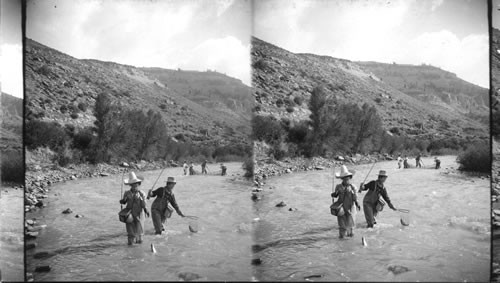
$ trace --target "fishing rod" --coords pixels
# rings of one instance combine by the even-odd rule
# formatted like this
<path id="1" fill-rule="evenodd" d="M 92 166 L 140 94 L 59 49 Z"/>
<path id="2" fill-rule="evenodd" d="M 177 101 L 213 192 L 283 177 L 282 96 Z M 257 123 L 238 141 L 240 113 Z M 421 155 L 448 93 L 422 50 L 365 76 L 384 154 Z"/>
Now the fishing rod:
<path id="1" fill-rule="evenodd" d="M 123 174 L 122 172 L 121 188 L 121 197 L 123 200 L 123 188 L 124 180 L 124 176 L 127 170 L 124 170 Z M 126 165 L 125 166 L 125 162 L 124 165 L 121 165 L 125 167 L 125 168 L 129 168 L 128 164 Z M 123 205 L 121 203 L 120 205 L 121 209 L 123 209 Z"/>
<path id="2" fill-rule="evenodd" d="M 365 183 L 369 175 L 377 162 L 376 160 L 371 167 L 364 180 L 362 183 L 363 184 Z M 358 191 L 358 193 L 361 193 L 361 185 Z"/>
<path id="3" fill-rule="evenodd" d="M 158 176 L 153 185 L 151 189 L 152 192 L 157 182 L 161 176 L 166 167 L 164 167 Z M 150 199 L 150 197 L 148 193 L 147 199 Z"/>

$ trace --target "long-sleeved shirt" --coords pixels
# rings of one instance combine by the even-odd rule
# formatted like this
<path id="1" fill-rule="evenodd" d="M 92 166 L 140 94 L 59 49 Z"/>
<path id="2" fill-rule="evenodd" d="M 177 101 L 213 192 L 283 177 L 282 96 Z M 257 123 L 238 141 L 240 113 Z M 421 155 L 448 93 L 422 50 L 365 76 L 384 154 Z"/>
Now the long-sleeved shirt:
<path id="1" fill-rule="evenodd" d="M 375 206 L 380 196 L 383 198 L 391 209 L 395 209 L 391 202 L 384 184 L 381 183 L 377 181 L 370 181 L 370 182 L 366 184 L 362 187 L 361 188 L 362 191 L 367 190 L 369 190 L 368 191 L 363 200 L 364 203 L 368 203 L 374 206 Z"/>
<path id="2" fill-rule="evenodd" d="M 161 209 L 166 209 L 168 205 L 169 202 L 180 216 L 182 216 L 183 215 L 179 208 L 179 207 L 176 201 L 175 196 L 173 192 L 166 189 L 168 188 L 165 187 L 161 187 L 149 193 L 149 197 L 155 197 L 157 198 L 153 201 L 152 208 L 152 209 L 156 208 Z"/>
<path id="3" fill-rule="evenodd" d="M 131 191 L 133 190 L 127 190 L 124 194 L 123 199 L 119 201 L 122 204 L 126 204 L 126 207 L 132 211 L 132 214 L 135 218 L 139 218 L 142 210 L 146 209 L 145 194 L 143 191 L 139 190 Z"/>
<path id="4" fill-rule="evenodd" d="M 352 208 L 353 204 L 354 204 L 358 205 L 357 201 L 357 197 L 356 190 L 355 186 L 351 184 L 345 186 L 342 184 L 338 184 L 335 189 L 335 191 L 331 194 L 332 198 L 334 198 L 339 197 L 338 202 L 342 202 L 343 203 L 344 211 L 346 211 L 350 213 L 352 213 Z"/>

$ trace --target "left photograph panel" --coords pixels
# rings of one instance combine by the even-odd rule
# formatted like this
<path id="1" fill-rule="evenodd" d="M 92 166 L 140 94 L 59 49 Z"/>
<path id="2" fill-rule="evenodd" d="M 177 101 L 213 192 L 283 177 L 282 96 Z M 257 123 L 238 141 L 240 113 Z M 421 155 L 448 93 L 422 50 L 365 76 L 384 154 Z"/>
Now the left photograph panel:
<path id="1" fill-rule="evenodd" d="M 26 279 L 37 281 L 108 281 L 251 280 L 252 210 L 249 194 L 252 169 L 252 146 L 249 139 L 253 98 L 250 85 L 250 59 L 251 1 L 38 1 L 27 1 L 26 12 L 25 67 L 25 131 L 27 222 Z"/>
<path id="2" fill-rule="evenodd" d="M 24 164 L 22 143 L 23 131 L 23 73 L 22 50 L 22 13 L 21 0 L 1 0 L 0 5 L 0 86 L 1 91 L 0 110 L 0 161 L 1 165 L 0 206 L 0 281 L 19 282 L 24 280 L 24 262 L 23 207 Z"/>

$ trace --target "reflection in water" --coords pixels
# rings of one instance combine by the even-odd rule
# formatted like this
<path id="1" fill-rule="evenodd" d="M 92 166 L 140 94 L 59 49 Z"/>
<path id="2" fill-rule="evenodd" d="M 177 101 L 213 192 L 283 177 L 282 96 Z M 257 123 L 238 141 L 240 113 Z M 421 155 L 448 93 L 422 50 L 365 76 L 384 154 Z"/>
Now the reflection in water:
<path id="1" fill-rule="evenodd" d="M 36 240 L 38 247 L 27 254 L 27 271 L 32 272 L 38 265 L 50 265 L 52 269 L 47 273 L 34 273 L 35 280 L 47 281 L 60 280 L 106 280 L 134 280 L 177 281 L 181 279 L 216 280 L 250 280 L 252 275 L 250 267 L 252 235 L 250 228 L 252 224 L 251 204 L 248 198 L 249 186 L 230 182 L 231 172 L 240 171 L 241 164 L 228 164 L 229 176 L 180 176 L 182 169 L 166 169 L 162 176 L 166 180 L 167 176 L 175 176 L 178 184 L 174 190 L 178 204 L 185 214 L 200 216 L 198 221 L 180 217 L 175 213 L 167 221 L 165 235 L 155 235 L 151 218 L 146 217 L 144 243 L 128 246 L 125 225 L 118 221 L 121 176 L 113 176 L 105 178 L 80 180 L 58 185 L 51 188 L 48 206 L 35 214 L 26 215 L 28 219 L 35 217 L 39 223 L 48 224 Z M 145 192 L 151 188 L 160 170 L 141 174 L 146 178 L 141 187 Z M 66 215 L 60 212 L 70 207 L 75 213 Z M 191 233 L 188 226 L 197 227 L 198 233 Z M 156 248 L 156 253 L 151 252 L 151 243 Z M 75 218 L 75 214 L 82 214 L 83 218 Z M 156 186 L 163 185 L 160 180 Z M 48 252 L 40 256 L 39 252 Z M 148 209 L 152 202 L 148 201 Z"/>
<path id="2" fill-rule="evenodd" d="M 254 275 L 258 280 L 359 281 L 487 281 L 489 277 L 490 239 L 489 180 L 473 176 L 464 176 L 444 173 L 446 167 L 456 166 L 454 157 L 444 157 L 442 161 L 442 170 L 420 169 L 397 170 L 397 162 L 383 162 L 376 165 L 373 172 L 383 169 L 388 171 L 387 187 L 394 206 L 410 210 L 410 226 L 401 225 L 401 213 L 386 208 L 377 218 L 378 225 L 367 230 L 363 211 L 357 212 L 355 234 L 352 239 L 339 239 L 337 220 L 329 212 L 332 170 L 300 173 L 273 178 L 265 186 L 262 200 L 256 202 L 254 208 L 258 219 L 255 230 L 254 258 L 259 258 L 262 263 L 255 267 Z M 358 187 L 371 165 L 353 167 L 357 172 L 352 182 Z M 275 207 L 281 200 L 287 204 L 286 208 Z M 362 237 L 366 240 L 367 246 L 362 245 Z M 431 164 L 431 159 L 424 160 L 425 164 Z M 365 193 L 358 195 L 362 202 Z M 367 179 L 377 178 L 375 173 Z M 289 207 L 298 209 L 289 212 Z M 276 187 L 269 191 L 270 186 Z"/>

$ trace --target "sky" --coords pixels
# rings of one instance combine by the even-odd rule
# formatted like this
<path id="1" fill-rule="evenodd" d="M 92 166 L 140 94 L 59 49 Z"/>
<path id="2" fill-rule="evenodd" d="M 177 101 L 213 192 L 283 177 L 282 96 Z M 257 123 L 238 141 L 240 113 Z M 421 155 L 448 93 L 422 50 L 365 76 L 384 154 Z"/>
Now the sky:
<path id="1" fill-rule="evenodd" d="M 254 12 L 255 20 L 254 33 L 256 37 L 295 53 L 310 53 L 357 61 L 374 61 L 387 63 L 414 64 L 429 64 L 457 74 L 460 78 L 485 88 L 489 88 L 489 42 L 487 0 L 481 0 L 364 0 L 269 0 L 254 2 Z"/>
<path id="2" fill-rule="evenodd" d="M 141 67 L 160 67 L 164 68 L 205 71 L 211 69 L 241 80 L 245 84 L 250 85 L 250 37 L 252 25 L 251 0 L 164 0 L 160 1 L 142 0 L 116 0 L 112 1 L 82 0 L 27 0 L 26 36 L 36 41 L 79 59 L 93 59 L 109 61 Z"/>
<path id="3" fill-rule="evenodd" d="M 500 29 L 500 0 L 492 0 L 492 27 L 497 28 L 495 29 Z"/>
<path id="4" fill-rule="evenodd" d="M 2 93 L 3 92 L 23 99 L 23 78 L 22 55 L 22 31 L 21 0 L 0 0 L 0 80 Z"/>

